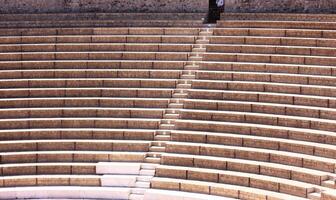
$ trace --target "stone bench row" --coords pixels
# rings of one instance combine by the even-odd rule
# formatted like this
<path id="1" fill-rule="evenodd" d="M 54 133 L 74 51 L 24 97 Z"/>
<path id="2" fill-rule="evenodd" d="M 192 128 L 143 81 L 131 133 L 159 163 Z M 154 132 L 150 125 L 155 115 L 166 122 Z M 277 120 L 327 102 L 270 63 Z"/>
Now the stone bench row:
<path id="1" fill-rule="evenodd" d="M 118 140 L 28 140 L 26 141 L 22 140 L 20 141 L 0 141 L 0 152 L 11 152 L 44 151 L 107 151 L 115 151 L 144 152 L 148 152 L 150 147 L 150 141 L 134 141 L 130 140 L 126 141 Z"/>
<path id="2" fill-rule="evenodd" d="M 285 104 L 294 105 L 309 106 L 331 108 L 336 108 L 336 99 L 332 97 L 315 96 L 307 95 L 288 94 L 282 93 L 261 92 L 241 91 L 232 91 L 214 90 L 192 89 L 189 92 L 189 99 L 197 99 L 220 100 L 234 101 L 251 102 L 257 102 L 270 103 Z"/>
<path id="3" fill-rule="evenodd" d="M 41 128 L 39 129 L 58 128 L 107 128 L 105 129 L 114 128 L 145 129 L 158 129 L 160 124 L 160 119 L 136 118 L 109 118 L 105 117 L 99 118 L 88 117 L 82 118 L 76 117 L 72 118 L 32 118 L 10 119 L 0 119 L 0 129 L 7 130 L 12 129 L 10 130 L 23 129 L 36 129 Z"/>
<path id="4" fill-rule="evenodd" d="M 236 123 L 261 124 L 282 127 L 288 127 L 319 130 L 334 132 L 336 131 L 336 124 L 335 120 L 319 119 L 304 117 L 289 116 L 285 116 L 270 114 L 251 113 L 243 112 L 226 111 L 192 110 L 184 110 L 180 112 L 180 118 L 183 119 L 199 120 L 212 121 L 235 122 Z"/>
<path id="5" fill-rule="evenodd" d="M 282 73 L 289 74 L 315 75 L 324 76 L 336 76 L 336 68 L 331 66 L 306 65 L 279 64 L 267 63 L 256 63 L 234 62 L 210 62 L 204 61 L 200 63 L 200 70 L 218 71 L 251 72 L 277 73 L 282 74 Z"/>
<path id="6" fill-rule="evenodd" d="M 0 66 L 1 70 L 31 70 L 36 69 L 34 70 L 41 69 L 151 69 L 174 70 L 179 70 L 184 68 L 186 61 L 174 61 L 152 60 L 120 60 L 75 60 L 67 61 L 55 60 L 51 61 L 42 60 L 38 61 L 0 61 Z"/>
<path id="7" fill-rule="evenodd" d="M 288 128 L 267 125 L 251 124 L 247 124 L 228 122 L 201 121 L 199 120 L 182 120 L 180 119 L 175 122 L 177 130 L 192 131 L 208 132 L 219 133 L 230 133 L 240 135 L 248 135 L 273 138 L 282 138 L 286 139 L 304 141 L 318 143 L 332 144 L 336 144 L 336 138 L 334 132 L 325 131 L 308 129 L 303 129 L 287 127 Z"/>
<path id="8" fill-rule="evenodd" d="M 83 107 L 81 108 L 41 108 L 19 109 L 0 109 L 0 119 L 21 118 L 59 118 L 76 117 L 80 117 L 84 118 L 86 117 L 109 118 L 107 117 L 116 118 L 156 118 L 161 119 L 166 111 L 162 109 L 136 108 L 100 108 L 102 107 L 90 108 Z"/>
<path id="9" fill-rule="evenodd" d="M 300 28 L 305 29 L 319 29 L 332 30 L 336 29 L 336 23 L 332 22 L 328 22 L 308 21 L 278 21 L 256 20 L 222 20 L 217 22 L 217 27 L 224 27 L 229 28 L 227 27 L 252 28 L 279 28 L 296 29 Z"/>
<path id="10" fill-rule="evenodd" d="M 310 56 L 285 55 L 273 54 L 257 54 L 235 53 L 205 53 L 203 59 L 205 61 L 229 62 L 236 62 L 259 63 L 268 63 L 289 64 L 308 65 L 329 66 L 335 66 L 336 61 L 336 57 Z"/>
<path id="11" fill-rule="evenodd" d="M 3 28 L 58 28 L 65 28 L 80 27 L 84 28 L 89 27 L 126 27 L 149 27 L 147 28 L 156 27 L 164 27 L 162 28 L 171 27 L 193 27 L 198 28 L 203 27 L 204 20 L 199 19 L 199 20 L 195 19 L 191 20 L 178 19 L 164 20 L 165 19 L 158 20 L 130 19 L 109 19 L 105 20 L 56 20 L 48 21 L 44 20 L 40 21 L 32 20 L 34 21 L 18 21 L 0 22 L 0 27 Z"/>
<path id="12" fill-rule="evenodd" d="M 204 181 L 212 183 L 220 183 L 243 186 L 246 187 L 254 188 L 281 193 L 297 196 L 304 198 L 308 198 L 308 194 L 313 193 L 319 186 L 292 180 L 271 177 L 262 175 L 243 172 L 238 172 L 226 170 L 205 169 L 199 168 L 185 167 L 159 166 L 156 172 L 156 177 L 183 179 L 200 181 Z"/>
<path id="13" fill-rule="evenodd" d="M 259 36 L 261 37 L 253 36 L 210 36 L 209 38 L 210 44 L 233 44 L 260 45 L 267 45 L 288 46 L 297 46 L 318 47 L 335 47 L 336 43 L 334 39 L 316 38 L 307 38 L 285 37 L 271 37 Z"/>
<path id="14" fill-rule="evenodd" d="M 239 81 L 245 81 L 266 82 L 285 83 L 303 85 L 317 85 L 332 86 L 336 86 L 335 79 L 336 81 L 336 77 L 330 76 L 306 75 L 301 74 L 279 73 L 252 72 L 247 72 L 225 71 L 215 71 L 203 70 L 199 70 L 195 73 L 196 75 L 196 79 L 215 80 Z"/>
<path id="15" fill-rule="evenodd" d="M 273 82 L 273 83 L 264 82 L 244 81 L 234 81 L 202 80 L 192 81 L 192 88 L 195 89 L 223 90 L 240 91 L 262 92 L 275 93 L 291 94 L 306 95 L 314 96 L 329 97 L 336 97 L 336 88 L 331 86 L 322 86 L 308 85 L 290 84 Z"/>
<path id="16" fill-rule="evenodd" d="M 109 152 L 97 151 L 44 151 L 46 152 L 40 151 L 34 152 L 16 152 L 0 153 L 1 161 L 2 164 L 10 164 L 23 163 L 21 164 L 30 163 L 67 163 L 71 162 L 80 163 L 86 162 L 84 163 L 112 162 L 144 162 L 147 153 L 139 152 L 115 152 L 107 151 Z"/>
<path id="17" fill-rule="evenodd" d="M 131 189 L 127 188 L 109 187 L 99 187 L 77 186 L 64 186 L 66 187 L 58 186 L 41 186 L 39 187 L 20 187 L 0 188 L 0 199 L 15 199 L 26 198 L 28 197 L 34 199 L 76 199 L 104 199 L 109 198 L 112 196 L 117 199 L 126 200 L 130 197 Z"/>
<path id="18" fill-rule="evenodd" d="M 171 98 L 174 92 L 174 89 L 163 89 L 159 88 L 155 89 L 131 88 L 29 88 L 25 88 L 21 89 L 0 89 L 0 98 L 25 98 L 54 97 L 123 97 L 144 98 Z"/>
<path id="19" fill-rule="evenodd" d="M 173 173 L 165 172 L 163 165 L 170 166 L 171 170 L 173 170 L 175 166 L 182 166 L 180 165 L 175 165 L 173 159 L 185 161 L 189 159 L 193 159 L 193 165 L 184 166 L 185 168 L 189 167 L 193 167 L 205 169 L 210 169 L 225 170 L 237 172 L 241 172 L 264 175 L 265 176 L 275 177 L 292 180 L 328 187 L 325 183 L 334 178 L 334 174 L 300 167 L 296 167 L 282 164 L 248 160 L 233 158 L 223 158 L 208 156 L 193 155 L 179 154 L 171 154 L 170 153 L 163 155 L 163 159 L 162 164 L 157 169 L 157 174 L 164 174 L 169 177 L 174 178 L 187 179 L 187 174 L 183 172 L 178 173 L 177 171 Z"/>
<path id="20" fill-rule="evenodd" d="M 149 98 L 151 99 L 143 98 L 136 98 L 132 97 L 128 98 L 116 98 L 100 97 L 102 98 L 96 97 L 87 98 L 75 97 L 57 97 L 53 98 L 18 98 L 8 99 L 4 98 L 0 99 L 0 108 L 38 108 L 55 107 L 53 108 L 62 107 L 93 107 L 110 108 L 114 107 L 115 108 L 167 108 L 170 101 L 170 99 L 160 98 Z"/>
<path id="21" fill-rule="evenodd" d="M 80 78 L 78 79 L 31 79 L 29 80 L 25 79 L 5 80 L 0 80 L 0 88 L 54 88 L 52 87 L 61 88 L 59 87 L 68 88 L 85 88 L 102 87 L 109 88 L 107 87 L 136 88 L 176 88 L 177 84 L 178 84 L 178 80 L 170 79 L 134 79 L 136 78 L 130 79 L 125 78 L 117 79 L 112 79 L 90 78 Z M 167 72 L 166 76 L 170 74 Z"/>
<path id="22" fill-rule="evenodd" d="M 330 56 L 332 57 L 336 55 L 336 51 L 334 48 L 308 47 L 286 46 L 261 45 L 250 45 L 228 44 L 210 44 L 212 45 L 207 45 L 206 50 L 207 48 L 207 52 L 228 53 L 241 53 L 264 54 L 276 54 L 297 55 L 320 56 Z M 181 51 L 179 46 L 176 46 L 176 51 Z M 12 51 L 11 49 L 7 49 L 3 51 Z M 169 51 L 169 48 L 164 50 Z M 0 52 L 1 50 L 1 45 L 0 47 Z M 13 51 L 15 51 L 14 48 Z M 19 51 L 21 50 L 16 50 Z"/>
<path id="23" fill-rule="evenodd" d="M 138 51 L 143 52 L 141 51 L 148 52 L 188 52 L 192 51 L 193 44 L 132 44 L 108 43 L 75 43 L 73 44 L 70 43 L 66 44 L 32 44 L 16 45 L 18 44 L 13 45 L 9 44 L 10 45 L 0 45 L 0 52 L 4 53 L 13 52 L 71 52 L 92 51 Z"/>
<path id="24" fill-rule="evenodd" d="M 45 60 L 104 60 L 170 60 L 183 61 L 187 61 L 190 53 L 180 52 L 32 52 L 28 53 L 0 53 L 0 61 L 24 61 Z"/>
<path id="25" fill-rule="evenodd" d="M 144 43 L 163 43 L 170 44 L 168 43 L 179 44 L 194 44 L 198 37 L 199 36 L 195 36 L 165 35 L 76 35 L 72 36 L 0 36 L 0 44 L 43 44 L 41 43 L 51 44 L 68 43 L 72 44 L 79 43 L 122 43 L 120 44 L 129 43 L 133 43 L 137 44 Z"/>
<path id="26" fill-rule="evenodd" d="M 65 140 L 71 139 L 94 140 L 147 140 L 149 141 L 154 140 L 155 130 L 145 129 L 110 129 L 88 128 L 59 128 L 57 129 L 52 128 L 48 129 L 35 129 L 13 130 L 0 130 L 0 137 L 1 141 L 39 140 L 43 139 L 50 140 L 56 139 Z"/>
<path id="27" fill-rule="evenodd" d="M 277 104 L 269 103 L 247 102 L 231 101 L 222 101 L 212 100 L 212 101 L 192 99 L 184 100 L 184 109 L 195 109 L 204 110 L 233 111 L 253 113 L 275 114 L 279 115 L 308 117 L 315 118 L 336 120 L 336 109 L 326 108 L 322 108 L 310 106 L 288 105 Z"/>
<path id="28" fill-rule="evenodd" d="M 26 164 L 6 164 L 0 165 L 1 170 L 1 175 L 5 177 L 5 176 L 34 175 L 52 175 L 56 174 L 63 175 L 95 175 L 96 173 L 96 164 L 94 163 L 28 163 Z"/>
<path id="29" fill-rule="evenodd" d="M 336 38 L 336 31 L 332 30 L 306 29 L 284 29 L 278 28 L 280 29 L 264 28 L 215 28 L 214 27 L 213 32 L 215 36 L 255 36 L 276 37 L 287 37 L 320 38 Z"/>
<path id="30" fill-rule="evenodd" d="M 183 131 L 175 130 L 171 132 L 172 141 L 181 142 L 199 143 L 206 144 L 214 144 L 245 147 L 265 149 L 290 152 L 311 155 L 318 157 L 324 157 L 334 159 L 336 154 L 336 151 L 333 145 L 314 142 L 300 141 L 294 139 L 288 138 L 279 138 L 269 137 L 266 135 L 261 136 L 230 133 L 218 133 L 195 131 Z"/>
<path id="31" fill-rule="evenodd" d="M 153 27 L 149 28 L 133 27 L 124 27 L 120 28 L 116 27 L 111 28 L 107 27 L 101 27 L 99 28 L 40 28 L 36 29 L 32 28 L 24 29 L 17 28 L 13 29 L 2 29 L 0 35 L 5 36 L 45 36 L 60 35 L 58 36 L 67 35 L 198 35 L 200 30 L 199 28 L 190 28 L 186 27 L 180 28 L 157 28 Z"/>
<path id="32" fill-rule="evenodd" d="M 181 70 L 145 69 L 42 69 L 38 70 L 0 70 L 0 79 L 25 79 L 29 80 L 40 79 L 59 79 L 63 78 L 76 79 L 80 79 L 89 80 L 95 78 L 104 78 L 108 79 L 119 78 L 146 78 L 161 79 L 165 78 L 170 79 L 177 79 L 181 78 L 182 72 Z M 323 79 L 324 77 L 320 77 Z"/>
<path id="33" fill-rule="evenodd" d="M 317 170 L 326 172 L 335 173 L 335 159 L 327 158 L 299 153 L 295 153 L 286 151 L 282 151 L 249 147 L 234 146 L 226 145 L 206 144 L 198 143 L 176 142 L 168 142 L 166 145 L 166 152 L 168 153 L 209 156 L 231 158 L 241 159 L 274 163 Z M 193 164 L 193 158 L 186 158 L 179 161 L 175 160 L 173 165 L 188 166 Z"/>
<path id="34" fill-rule="evenodd" d="M 266 198 L 273 199 L 271 198 L 277 199 L 281 199 L 302 200 L 306 198 L 302 198 L 278 193 L 259 189 L 253 189 L 246 187 L 224 184 L 212 183 L 203 181 L 181 180 L 177 179 L 163 178 L 154 177 L 151 182 L 152 188 L 157 189 L 171 190 L 189 192 L 195 192 L 204 194 L 217 195 L 231 198 L 252 200 L 253 199 L 268 199 Z"/>

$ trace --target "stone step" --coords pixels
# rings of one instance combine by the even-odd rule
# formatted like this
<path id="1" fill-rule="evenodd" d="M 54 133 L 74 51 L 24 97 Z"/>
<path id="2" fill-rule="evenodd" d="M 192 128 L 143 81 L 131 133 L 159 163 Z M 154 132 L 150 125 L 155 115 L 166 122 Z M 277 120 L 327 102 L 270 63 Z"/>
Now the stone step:
<path id="1" fill-rule="evenodd" d="M 199 56 L 190 56 L 188 60 L 191 61 L 202 61 L 203 59 L 203 57 Z"/>
<path id="2" fill-rule="evenodd" d="M 194 75 L 190 75 L 184 74 L 186 75 L 181 75 L 181 79 L 186 79 L 190 80 L 191 79 L 195 79 L 196 76 Z"/>
<path id="3" fill-rule="evenodd" d="M 178 114 L 166 114 L 162 117 L 165 119 L 179 119 L 180 115 Z"/>
<path id="4" fill-rule="evenodd" d="M 136 183 L 136 176 L 124 175 L 103 175 L 101 178 L 101 186 L 108 187 L 134 187 Z"/>
<path id="5" fill-rule="evenodd" d="M 177 110 L 181 108 L 176 109 L 174 108 L 170 108 L 172 109 L 166 109 L 165 112 L 167 114 L 180 114 L 178 113 L 181 111 Z"/>
<path id="6" fill-rule="evenodd" d="M 142 164 L 141 165 L 141 170 L 139 171 L 144 170 L 155 170 L 157 166 L 158 168 L 158 165 L 156 164 L 150 164 L 144 163 Z"/>
<path id="7" fill-rule="evenodd" d="M 140 182 L 150 182 L 150 180 L 154 177 L 152 176 L 138 176 L 136 179 L 137 182 L 135 183 Z"/>
<path id="8" fill-rule="evenodd" d="M 156 158 L 148 157 L 146 158 L 145 159 L 146 164 L 147 163 L 160 164 L 161 163 L 161 159 L 160 158 Z"/>
<path id="9" fill-rule="evenodd" d="M 131 194 L 139 195 L 143 195 L 147 189 L 143 188 L 132 188 L 131 190 Z"/>
<path id="10" fill-rule="evenodd" d="M 191 61 L 190 60 L 186 61 L 186 64 L 189 65 L 198 65 L 202 62 L 200 61 Z"/>
<path id="11" fill-rule="evenodd" d="M 143 181 L 137 181 L 135 184 L 136 187 L 139 188 L 150 188 L 150 182 L 146 181 L 147 182 Z"/>
<path id="12" fill-rule="evenodd" d="M 141 176 L 154 176 L 155 174 L 155 170 L 141 170 L 140 173 Z M 156 160 L 161 160 L 158 158 L 156 158 Z"/>
<path id="13" fill-rule="evenodd" d="M 177 120 L 171 119 L 162 119 L 161 122 L 161 124 L 172 124 Z"/>
<path id="14" fill-rule="evenodd" d="M 191 89 L 191 84 L 179 84 L 178 83 L 177 88 L 182 89 Z"/>
<path id="15" fill-rule="evenodd" d="M 183 71 L 182 75 L 195 75 L 197 71 L 195 70 L 187 70 Z"/>
<path id="16" fill-rule="evenodd" d="M 171 136 L 169 135 L 156 135 L 154 139 L 154 140 L 159 141 L 170 141 L 171 140 Z"/>
<path id="17" fill-rule="evenodd" d="M 177 108 L 182 109 L 184 105 L 180 103 L 172 103 L 167 106 L 170 108 Z M 173 95 L 178 94 L 180 93 L 176 93 Z"/>
<path id="18" fill-rule="evenodd" d="M 204 40 L 202 36 L 201 38 L 200 38 L 196 40 L 196 44 L 209 44 L 209 40 L 205 39 Z"/>
<path id="19" fill-rule="evenodd" d="M 173 94 L 173 97 L 178 98 L 187 98 L 188 96 L 188 94 L 186 93 L 177 93 Z M 179 108 L 177 107 L 170 107 L 170 105 L 168 106 L 171 108 Z"/>
<path id="20" fill-rule="evenodd" d="M 165 149 L 167 148 L 160 146 L 151 146 L 150 149 L 150 151 L 155 152 L 165 152 Z"/>
<path id="21" fill-rule="evenodd" d="M 199 65 L 187 65 L 183 68 L 186 70 L 199 70 L 200 69 Z"/>
<path id="22" fill-rule="evenodd" d="M 194 48 L 193 47 L 192 52 L 202 53 L 206 52 L 206 48 Z"/>
<path id="23" fill-rule="evenodd" d="M 192 81 L 190 80 L 178 80 L 178 84 L 192 84 Z"/>
<path id="24" fill-rule="evenodd" d="M 315 192 L 313 193 L 309 193 L 308 195 L 308 199 L 313 200 L 320 200 L 321 198 L 321 193 L 319 192 Z"/>
<path id="25" fill-rule="evenodd" d="M 144 200 L 144 194 L 130 194 L 129 199 L 130 200 Z"/>
<path id="26" fill-rule="evenodd" d="M 152 141 L 151 144 L 153 146 L 161 147 L 165 147 L 166 145 L 166 141 Z"/>
<path id="27" fill-rule="evenodd" d="M 173 124 L 161 124 L 159 128 L 165 130 L 174 130 L 175 129 L 175 125 Z"/>
<path id="28" fill-rule="evenodd" d="M 211 31 L 202 31 L 198 34 L 201 36 L 212 36 L 213 34 L 213 32 Z"/>
<path id="29" fill-rule="evenodd" d="M 336 185 L 335 180 L 325 180 L 327 181 L 323 181 L 321 185 L 325 187 L 332 188 L 332 189 L 336 189 Z"/>

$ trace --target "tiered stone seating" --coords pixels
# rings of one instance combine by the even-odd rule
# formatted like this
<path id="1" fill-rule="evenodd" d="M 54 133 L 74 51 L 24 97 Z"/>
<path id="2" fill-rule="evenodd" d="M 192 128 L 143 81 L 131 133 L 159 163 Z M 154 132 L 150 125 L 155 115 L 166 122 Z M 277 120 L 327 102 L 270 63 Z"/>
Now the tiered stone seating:
<path id="1" fill-rule="evenodd" d="M 171 140 L 165 144 L 166 150 L 161 159 L 161 165 L 156 168 L 156 177 L 152 181 L 152 187 L 159 189 L 167 189 L 223 196 L 231 198 L 248 199 L 328 199 L 335 189 L 336 168 L 335 139 L 336 124 L 335 119 L 335 60 L 334 44 L 336 32 L 328 29 L 333 29 L 332 23 L 322 22 L 278 21 L 235 20 L 230 18 L 217 23 L 217 28 L 213 28 L 213 35 L 204 36 L 205 51 L 199 53 L 200 58 L 190 75 L 192 82 L 191 87 L 188 91 L 188 97 L 183 100 L 183 108 L 179 112 L 179 118 L 175 122 L 175 129 L 171 131 Z"/>
<path id="2" fill-rule="evenodd" d="M 249 200 L 262 199 L 298 199 L 328 200 L 335 198 L 336 180 L 336 122 L 335 45 L 336 33 L 333 29 L 333 22 L 270 21 L 263 24 L 255 20 L 246 21 L 226 19 L 218 23 L 216 28 L 209 27 L 205 28 L 80 28 L 4 29 L 0 33 L 0 199 L 44 199 L 104 199 L 108 198 L 137 200 L 168 199 L 212 200 L 241 199 Z"/>
<path id="3" fill-rule="evenodd" d="M 157 132 L 176 92 L 185 65 L 200 30 L 196 28 L 109 28 L 55 29 L 23 29 L 3 30 L 0 39 L 0 102 L 0 158 L 1 162 L 0 171 L 1 176 L 0 181 L 0 199 L 21 198 L 103 198 L 112 197 L 118 199 L 143 199 L 144 192 L 150 185 L 149 181 L 155 165 L 141 165 L 135 176 L 125 169 L 115 175 L 117 168 L 106 166 L 111 170 L 101 172 L 98 167 L 101 162 L 117 163 L 121 162 L 156 163 L 160 161 L 155 152 L 162 147 L 157 146 Z M 34 187 L 41 188 L 39 193 Z M 111 189 L 105 186 L 117 187 Z"/>

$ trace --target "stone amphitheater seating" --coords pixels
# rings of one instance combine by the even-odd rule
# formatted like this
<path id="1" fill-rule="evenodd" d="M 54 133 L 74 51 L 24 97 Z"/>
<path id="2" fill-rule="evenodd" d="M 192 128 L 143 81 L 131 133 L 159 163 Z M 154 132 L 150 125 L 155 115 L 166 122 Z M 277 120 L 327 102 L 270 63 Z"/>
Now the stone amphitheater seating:
<path id="1" fill-rule="evenodd" d="M 20 28 L 0 29 L 0 199 L 87 199 L 176 200 L 184 199 L 197 200 L 228 200 L 232 199 L 255 200 L 292 199 L 332 200 L 336 198 L 336 49 L 336 33 L 333 22 L 328 21 L 333 16 L 319 16 L 327 21 L 319 22 L 311 14 L 306 17 L 312 21 L 296 21 L 293 16 L 271 15 L 270 21 L 262 20 L 263 13 L 247 21 L 249 14 L 226 14 L 216 27 L 197 27 L 179 28 L 173 23 L 170 27 L 142 28 L 151 20 L 141 19 L 144 23 L 132 28 Z M 12 27 L 22 27 L 22 21 Z M 48 15 L 43 23 L 48 23 Z"/>

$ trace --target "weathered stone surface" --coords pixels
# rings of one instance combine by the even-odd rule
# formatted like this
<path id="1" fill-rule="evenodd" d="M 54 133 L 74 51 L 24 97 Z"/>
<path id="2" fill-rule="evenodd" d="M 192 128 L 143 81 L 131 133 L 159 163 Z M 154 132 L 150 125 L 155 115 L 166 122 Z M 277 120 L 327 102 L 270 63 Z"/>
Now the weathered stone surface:
<path id="1" fill-rule="evenodd" d="M 181 12 L 179 13 L 188 12 L 207 12 L 208 8 L 208 0 L 130 0 L 126 1 L 120 0 L 10 0 L 12 1 L 4 0 L 0 0 L 0 13 L 62 13 L 101 12 L 106 12 L 111 13 L 116 12 L 120 13 L 125 12 Z"/>
<path id="2" fill-rule="evenodd" d="M 333 0 L 267 0 L 269 1 L 261 0 L 226 0 L 225 11 L 228 12 L 264 12 L 275 13 L 280 12 L 284 13 L 288 12 L 301 13 L 335 13 L 336 9 L 336 2 Z"/>

